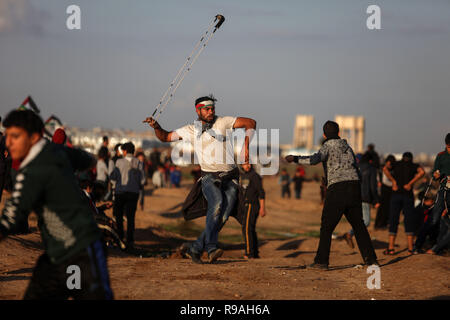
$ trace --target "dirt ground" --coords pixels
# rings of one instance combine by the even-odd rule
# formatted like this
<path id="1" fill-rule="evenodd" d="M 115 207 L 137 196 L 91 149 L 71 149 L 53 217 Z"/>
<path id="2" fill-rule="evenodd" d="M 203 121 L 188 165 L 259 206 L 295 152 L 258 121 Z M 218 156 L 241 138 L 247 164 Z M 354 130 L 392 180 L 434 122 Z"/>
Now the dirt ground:
<path id="1" fill-rule="evenodd" d="M 148 187 L 144 210 L 138 210 L 136 217 L 136 246 L 148 253 L 141 257 L 127 254 L 113 248 L 109 252 L 108 263 L 112 288 L 116 299 L 139 299 L 164 300 L 183 299 L 193 300 L 218 299 L 225 300 L 296 299 L 450 299 L 449 256 L 406 255 L 406 235 L 401 224 L 399 230 L 397 256 L 384 256 L 382 252 L 387 245 L 388 231 L 374 231 L 373 226 L 376 211 L 372 211 L 372 222 L 369 229 L 381 265 L 381 289 L 371 289 L 366 286 L 369 275 L 366 268 L 359 265 L 362 261 L 359 251 L 350 249 L 343 240 L 333 240 L 330 259 L 330 271 L 316 271 L 303 268 L 304 265 L 312 263 L 318 245 L 321 211 L 319 184 L 315 182 L 305 182 L 302 199 L 282 199 L 276 177 L 266 177 L 264 181 L 267 197 L 267 216 L 258 220 L 257 229 L 260 242 L 260 259 L 248 261 L 243 259 L 243 245 L 240 225 L 231 217 L 219 236 L 220 245 L 226 252 L 216 264 L 195 265 L 188 259 L 183 259 L 177 249 L 182 243 L 195 240 L 205 224 L 204 218 L 185 223 L 179 212 L 181 205 L 191 186 L 191 181 L 185 181 L 180 189 L 153 189 Z M 30 224 L 33 228 L 31 234 L 10 237 L 0 244 L 0 299 L 21 299 L 28 283 L 35 262 L 42 251 L 40 235 L 37 230 L 35 216 L 30 216 Z M 343 218 L 335 231 L 339 235 L 349 230 L 349 225 Z"/>

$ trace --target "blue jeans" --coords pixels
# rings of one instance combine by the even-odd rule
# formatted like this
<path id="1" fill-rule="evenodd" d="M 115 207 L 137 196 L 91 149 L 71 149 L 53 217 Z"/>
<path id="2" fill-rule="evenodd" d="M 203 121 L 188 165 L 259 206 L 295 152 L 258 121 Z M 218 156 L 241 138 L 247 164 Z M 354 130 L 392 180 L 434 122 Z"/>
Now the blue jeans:
<path id="1" fill-rule="evenodd" d="M 371 219 L 370 214 L 370 203 L 364 202 L 362 202 L 362 212 L 364 224 L 366 227 L 367 228 L 370 224 Z M 354 234 L 354 232 L 352 228 L 349 232 L 349 233 L 352 237 Z"/>
<path id="2" fill-rule="evenodd" d="M 400 194 L 393 192 L 391 199 L 389 222 L 389 235 L 396 235 L 397 233 L 400 216 L 400 212 L 403 211 L 404 217 L 405 233 L 408 235 L 414 235 L 414 198 L 407 194 Z"/>
<path id="3" fill-rule="evenodd" d="M 438 191 L 434 206 L 431 211 L 426 222 L 421 228 L 418 234 L 417 239 L 414 246 L 418 249 L 421 249 L 425 242 L 427 237 L 441 221 L 441 217 L 442 213 L 445 208 L 444 198 L 445 192 L 442 188 Z M 447 204 L 450 208 L 450 200 L 449 202 L 450 195 L 448 193 L 446 196 Z"/>
<path id="4" fill-rule="evenodd" d="M 202 177 L 202 191 L 207 201 L 208 205 L 206 217 L 206 224 L 205 229 L 196 241 L 192 245 L 191 250 L 196 253 L 200 254 L 205 250 L 209 253 L 217 249 L 219 231 L 220 231 L 228 219 L 236 201 L 237 197 L 237 182 L 232 180 L 227 180 L 222 182 L 220 187 L 216 184 L 217 180 L 212 174 L 207 174 Z"/>

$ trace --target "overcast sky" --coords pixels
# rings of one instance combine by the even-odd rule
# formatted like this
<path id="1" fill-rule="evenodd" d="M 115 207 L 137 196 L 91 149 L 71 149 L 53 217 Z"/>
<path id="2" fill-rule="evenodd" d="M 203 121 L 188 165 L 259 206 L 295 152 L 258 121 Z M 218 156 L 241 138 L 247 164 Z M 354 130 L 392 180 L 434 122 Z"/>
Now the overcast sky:
<path id="1" fill-rule="evenodd" d="M 248 116 L 257 120 L 259 128 L 280 128 L 280 143 L 291 143 L 296 113 L 315 115 L 315 141 L 320 138 L 322 124 L 336 115 L 363 115 L 366 119 L 366 144 L 374 142 L 381 153 L 406 151 L 436 153 L 443 149 L 444 137 L 450 130 L 450 0 L 420 1 L 413 0 L 379 1 L 303 1 L 167 0 L 163 1 L 61 0 L 0 0 L 0 112 L 2 116 L 15 107 L 28 95 L 32 95 L 45 118 L 54 113 L 69 125 L 87 128 L 96 126 L 144 130 L 142 120 L 152 113 L 161 96 L 215 15 L 221 12 L 227 20 L 208 45 L 178 90 L 175 98 L 160 118 L 163 128 L 175 129 L 195 119 L 194 99 L 212 92 L 218 100 L 216 113 L 220 115 Z M 81 7 L 81 30 L 66 30 L 66 7 L 75 3 Z M 381 30 L 368 30 L 366 26 L 366 9 L 372 3 L 381 7 Z"/>

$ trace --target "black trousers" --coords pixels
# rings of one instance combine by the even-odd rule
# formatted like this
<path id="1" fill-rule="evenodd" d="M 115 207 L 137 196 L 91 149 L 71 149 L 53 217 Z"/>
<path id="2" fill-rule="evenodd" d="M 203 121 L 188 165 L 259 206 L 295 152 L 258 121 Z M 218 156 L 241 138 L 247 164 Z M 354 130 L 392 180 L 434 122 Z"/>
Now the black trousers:
<path id="1" fill-rule="evenodd" d="M 258 244 L 256 229 L 256 224 L 259 213 L 260 206 L 259 203 L 244 203 L 239 209 L 243 211 L 242 214 L 242 231 L 244 239 L 245 245 L 245 254 L 250 257 L 259 257 Z"/>
<path id="2" fill-rule="evenodd" d="M 123 220 L 124 213 L 127 218 L 127 243 L 131 244 L 134 242 L 135 220 L 135 215 L 137 207 L 138 197 L 139 199 L 139 193 L 126 192 L 122 193 L 116 194 L 115 199 L 113 211 L 116 220 L 119 238 L 123 239 L 124 235 Z"/>
<path id="3" fill-rule="evenodd" d="M 341 218 L 344 214 L 352 228 L 361 254 L 365 263 L 371 263 L 375 262 L 377 258 L 368 232 L 363 220 L 362 215 L 361 187 L 359 181 L 346 181 L 333 184 L 327 189 L 322 216 L 320 234 L 320 240 L 318 249 L 314 261 L 320 264 L 329 264 L 329 258 L 332 234 Z"/>
<path id="4" fill-rule="evenodd" d="M 70 297 L 81 300 L 108 300 L 113 299 L 113 294 L 110 287 L 108 270 L 102 242 L 97 240 L 87 248 L 65 262 L 58 264 L 53 264 L 46 253 L 40 256 L 34 269 L 32 277 L 24 296 L 23 300 L 34 300 L 38 299 L 47 300 L 65 300 Z M 76 271 L 71 270 L 69 266 L 75 266 L 79 267 L 80 285 L 79 289 L 71 287 L 67 284 L 74 284 L 72 277 L 76 275 Z"/>
<path id="5" fill-rule="evenodd" d="M 389 216 L 390 212 L 390 205 L 392 193 L 392 188 L 383 184 L 382 183 L 381 190 L 381 195 L 380 206 L 378 209 L 375 221 L 375 228 L 386 228 L 388 225 Z"/>
<path id="6" fill-rule="evenodd" d="M 286 193 L 287 195 L 287 197 L 290 198 L 291 196 L 290 186 L 288 185 L 286 186 L 282 186 L 282 191 L 281 189 L 282 197 L 283 199 Z"/>

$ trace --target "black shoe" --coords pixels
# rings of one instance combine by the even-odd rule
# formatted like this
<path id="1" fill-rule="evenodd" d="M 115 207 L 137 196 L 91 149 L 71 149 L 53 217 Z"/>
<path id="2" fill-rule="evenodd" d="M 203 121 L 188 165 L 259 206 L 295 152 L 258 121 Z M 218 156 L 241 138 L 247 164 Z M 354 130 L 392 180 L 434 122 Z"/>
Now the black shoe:
<path id="1" fill-rule="evenodd" d="M 328 270 L 328 265 L 326 264 L 322 264 L 314 263 L 307 266 L 308 269 L 323 270 Z"/>
<path id="2" fill-rule="evenodd" d="M 380 267 L 380 265 L 378 261 L 376 260 L 372 261 L 366 262 L 365 263 L 364 265 L 369 266 L 374 265 Z"/>
<path id="3" fill-rule="evenodd" d="M 223 250 L 219 248 L 213 251 L 208 254 L 208 259 L 209 263 L 213 263 L 219 258 L 223 255 Z"/>
<path id="4" fill-rule="evenodd" d="M 188 258 L 187 253 L 190 249 L 190 244 L 188 243 L 184 243 L 178 248 L 180 249 L 178 249 L 180 253 L 183 258 Z"/>
<path id="5" fill-rule="evenodd" d="M 185 252 L 186 256 L 190 257 L 192 261 L 193 262 L 197 264 L 203 264 L 202 260 L 201 259 L 201 254 L 193 252 L 192 249 L 190 249 Z"/>

